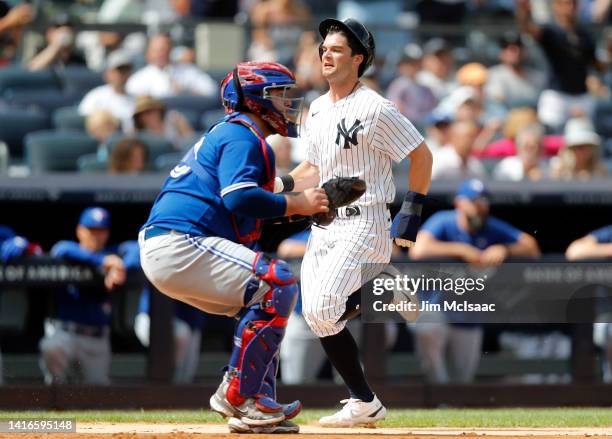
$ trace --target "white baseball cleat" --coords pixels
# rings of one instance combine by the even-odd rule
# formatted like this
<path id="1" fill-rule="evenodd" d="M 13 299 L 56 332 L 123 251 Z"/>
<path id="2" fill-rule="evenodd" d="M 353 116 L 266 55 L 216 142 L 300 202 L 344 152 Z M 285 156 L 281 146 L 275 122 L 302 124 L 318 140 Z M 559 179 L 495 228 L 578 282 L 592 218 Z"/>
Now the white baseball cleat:
<path id="1" fill-rule="evenodd" d="M 215 393 L 211 397 L 209 402 L 211 409 L 225 417 L 234 417 L 239 418 L 246 424 L 250 426 L 259 426 L 275 424 L 282 422 L 285 418 L 285 416 L 280 405 L 266 398 L 257 399 L 253 398 L 248 398 L 239 406 L 234 406 L 228 401 L 226 396 L 229 385 L 229 381 L 226 375 Z M 273 403 L 272 412 L 268 407 L 268 402 Z"/>
<path id="2" fill-rule="evenodd" d="M 258 426 L 250 426 L 238 418 L 231 417 L 228 422 L 229 431 L 233 433 L 262 434 L 284 434 L 299 433 L 299 426 L 291 421 L 286 420 L 274 425 Z"/>
<path id="3" fill-rule="evenodd" d="M 386 417 L 386 409 L 375 394 L 374 399 L 370 402 L 364 402 L 359 399 L 351 398 L 340 401 L 345 406 L 339 411 L 333 415 L 322 417 L 319 421 L 319 425 L 326 427 L 350 427 L 367 424 L 372 424 Z"/>

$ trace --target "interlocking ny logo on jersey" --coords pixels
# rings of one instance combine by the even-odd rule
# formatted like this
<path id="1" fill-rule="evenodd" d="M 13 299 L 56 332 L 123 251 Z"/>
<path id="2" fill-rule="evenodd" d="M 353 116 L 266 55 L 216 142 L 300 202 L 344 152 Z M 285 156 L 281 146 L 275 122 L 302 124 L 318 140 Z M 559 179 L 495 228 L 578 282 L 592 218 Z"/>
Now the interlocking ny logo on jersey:
<path id="1" fill-rule="evenodd" d="M 364 127 L 358 119 L 354 122 L 350 129 L 346 130 L 345 119 L 343 118 L 337 126 L 338 132 L 335 143 L 340 146 L 340 138 L 343 137 L 344 141 L 343 149 L 350 149 L 351 145 L 356 146 L 358 142 L 357 141 L 357 134 L 359 130 L 363 130 Z"/>

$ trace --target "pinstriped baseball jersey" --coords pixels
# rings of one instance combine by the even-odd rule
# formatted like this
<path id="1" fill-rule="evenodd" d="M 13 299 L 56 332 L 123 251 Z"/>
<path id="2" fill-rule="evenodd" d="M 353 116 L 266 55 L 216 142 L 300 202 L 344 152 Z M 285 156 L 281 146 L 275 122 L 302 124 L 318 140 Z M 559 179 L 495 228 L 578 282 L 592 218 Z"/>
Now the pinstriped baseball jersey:
<path id="1" fill-rule="evenodd" d="M 326 93 L 312 103 L 305 131 L 308 144 L 308 161 L 319 167 L 321 183 L 335 176 L 356 176 L 366 180 L 367 191 L 355 204 L 360 206 L 359 214 L 337 218 L 327 229 L 313 228 L 301 269 L 302 295 L 302 313 L 310 328 L 320 337 L 333 335 L 341 331 L 346 322 L 338 320 L 345 311 L 347 298 L 366 282 L 376 276 L 382 267 L 389 262 L 392 248 L 390 233 L 390 214 L 385 204 L 392 202 L 395 196 L 391 161 L 400 161 L 404 158 L 423 141 L 423 137 L 407 119 L 388 101 L 366 86 L 360 85 L 355 91 L 334 104 Z"/>
<path id="2" fill-rule="evenodd" d="M 395 195 L 395 188 L 392 176 L 391 160 L 398 162 L 403 159 L 424 140 L 422 136 L 408 119 L 403 116 L 392 103 L 364 85 L 360 85 L 355 91 L 339 101 L 333 103 L 327 93 L 312 102 L 305 128 L 308 145 L 308 161 L 319 166 L 321 183 L 336 176 L 356 176 L 365 180 L 367 186 L 366 193 L 355 204 L 362 205 L 393 202 Z"/>

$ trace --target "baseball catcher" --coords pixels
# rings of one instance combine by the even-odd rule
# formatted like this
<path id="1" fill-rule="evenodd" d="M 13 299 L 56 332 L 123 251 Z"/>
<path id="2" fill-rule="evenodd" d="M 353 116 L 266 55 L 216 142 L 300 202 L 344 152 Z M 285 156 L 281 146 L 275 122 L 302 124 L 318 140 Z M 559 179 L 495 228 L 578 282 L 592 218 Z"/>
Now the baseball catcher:
<path id="1" fill-rule="evenodd" d="M 140 231 L 141 263 L 146 276 L 159 291 L 209 313 L 231 316 L 237 319 L 233 351 L 222 382 L 210 401 L 212 409 L 230 418 L 230 431 L 275 433 L 282 432 L 297 432 L 299 426 L 287 421 L 301 410 L 299 400 L 283 406 L 275 401 L 275 382 L 280 344 L 283 338 L 288 318 L 294 308 L 298 293 L 295 278 L 287 263 L 252 250 L 260 236 L 263 218 L 324 213 L 329 210 L 324 188 L 312 188 L 296 194 L 273 194 L 275 178 L 275 154 L 264 138 L 273 133 L 293 137 L 297 136 L 302 98 L 292 96 L 296 78 L 287 68 L 277 63 L 247 62 L 240 64 L 222 81 L 221 94 L 227 115 L 210 129 L 187 153 L 182 160 L 171 172 L 155 202 L 148 220 Z"/>

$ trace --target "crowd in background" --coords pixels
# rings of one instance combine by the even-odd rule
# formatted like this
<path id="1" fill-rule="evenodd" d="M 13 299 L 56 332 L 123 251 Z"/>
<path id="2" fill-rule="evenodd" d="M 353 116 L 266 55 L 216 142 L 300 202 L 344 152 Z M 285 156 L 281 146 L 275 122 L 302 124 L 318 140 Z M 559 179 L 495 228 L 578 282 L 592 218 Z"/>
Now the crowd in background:
<path id="1" fill-rule="evenodd" d="M 187 31 L 194 22 L 211 19 L 249 25 L 247 59 L 279 61 L 293 68 L 307 104 L 326 90 L 319 66 L 317 18 L 327 15 L 353 16 L 370 25 L 377 42 L 377 59 L 362 80 L 389 99 L 423 132 L 434 155 L 433 179 L 471 180 L 458 190 L 454 210 L 435 214 L 423 227 L 418 243 L 408 256 L 413 259 L 445 256 L 497 264 L 514 255 L 538 258 L 540 250 L 534 238 L 499 220 L 485 222 L 490 229 L 475 228 L 474 217 L 488 217 L 487 193 L 479 179 L 518 181 L 606 179 L 612 171 L 612 28 L 608 27 L 612 2 L 604 0 L 491 0 L 481 1 L 419 0 L 377 0 L 328 2 L 313 0 L 173 1 L 149 0 L 138 11 L 104 0 L 96 13 L 98 21 L 108 23 L 125 18 L 147 24 L 147 32 L 79 31 L 78 17 L 53 12 L 43 20 L 33 6 L 0 1 L 0 70 L 19 67 L 25 72 L 50 71 L 62 73 L 75 65 L 99 73 L 104 82 L 84 91 L 72 103 L 86 133 L 96 147 L 90 155 L 97 169 L 113 174 L 138 173 L 161 169 L 152 162 L 160 149 L 169 154 L 171 166 L 220 115 L 220 103 L 205 114 L 194 115 L 171 106 L 172 99 L 192 95 L 218 102 L 220 72 L 206 71 L 196 63 L 196 39 Z M 99 296 L 93 303 L 76 289 L 61 292 L 59 314 L 45 323 L 45 337 L 40 343 L 42 369 L 47 383 L 64 383 L 75 360 L 86 383 L 108 383 L 108 367 L 87 375 L 87 363 L 106 364 L 110 361 L 108 296 Z M 442 324 L 412 329 L 419 358 L 430 381 L 473 381 L 481 351 L 482 327 Z M 108 247 L 109 212 L 97 208 L 85 211 L 77 226 L 77 240 L 53 247 L 51 255 L 89 263 L 104 272 L 108 291 L 125 281 L 126 269 L 138 263 L 129 242 L 119 247 Z M 291 319 L 281 357 L 287 366 L 282 378 L 289 384 L 314 380 L 323 358 L 318 344 L 297 313 Z M 174 382 L 190 382 L 196 373 L 203 315 L 177 305 L 174 329 L 177 369 Z M 427 26 L 461 26 L 470 16 L 502 23 L 504 31 L 480 40 L 457 27 L 445 37 L 421 33 L 418 27 L 401 25 L 412 20 Z M 566 257 L 571 260 L 612 256 L 610 227 L 597 230 L 569 245 Z M 306 157 L 306 149 L 299 139 L 274 137 L 269 140 L 277 154 L 278 173 L 285 173 Z M 0 229 L 1 255 L 4 261 L 23 255 L 40 255 L 43 250 L 8 229 Z M 144 346 L 148 346 L 148 291 L 144 290 L 133 330 Z M 282 257 L 300 257 L 307 234 L 283 242 L 277 253 Z M 598 339 L 612 362 L 612 334 L 607 326 L 598 328 Z M 37 24 L 42 31 L 37 48 L 25 47 L 23 36 Z M 0 114 L 13 111 L 14 100 L 0 94 Z M 88 319 L 75 321 L 74 305 L 89 307 Z M 526 346 L 507 336 L 507 346 Z M 8 163 L 23 166 L 12 156 Z"/>

